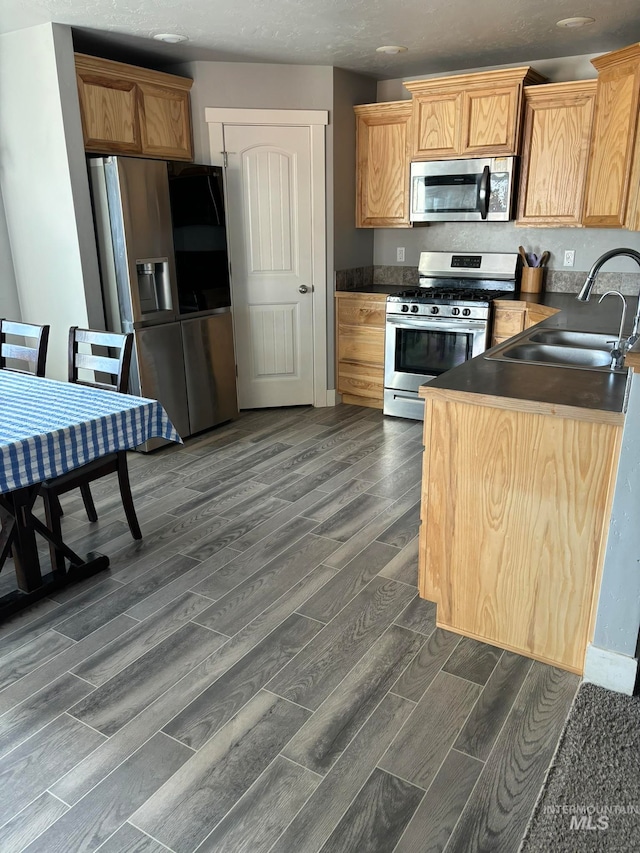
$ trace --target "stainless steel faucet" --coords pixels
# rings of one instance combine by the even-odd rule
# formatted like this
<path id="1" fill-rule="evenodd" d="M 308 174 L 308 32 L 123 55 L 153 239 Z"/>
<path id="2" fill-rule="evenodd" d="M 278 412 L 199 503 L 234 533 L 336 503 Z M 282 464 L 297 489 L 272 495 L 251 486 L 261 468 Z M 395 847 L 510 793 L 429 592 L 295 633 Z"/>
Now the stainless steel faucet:
<path id="1" fill-rule="evenodd" d="M 611 290 L 604 293 L 599 300 L 599 304 L 608 296 L 616 296 L 620 298 L 622 302 L 622 311 L 618 337 L 616 341 L 608 341 L 615 345 L 610 354 L 611 358 L 610 367 L 614 370 L 622 369 L 624 365 L 624 357 L 629 345 L 623 338 L 623 331 L 625 323 L 627 304 L 625 297 L 618 291 Z"/>
<path id="2" fill-rule="evenodd" d="M 576 298 L 580 301 L 584 302 L 589 301 L 594 284 L 598 274 L 603 265 L 613 257 L 622 256 L 630 257 L 635 260 L 640 268 L 640 252 L 627 248 L 617 248 L 604 253 L 595 261 L 588 274 L 584 284 L 580 292 Z M 631 347 L 639 338 L 638 330 L 640 326 L 640 295 L 639 293 L 638 306 L 634 318 L 631 336 L 624 342 L 624 350 Z"/>

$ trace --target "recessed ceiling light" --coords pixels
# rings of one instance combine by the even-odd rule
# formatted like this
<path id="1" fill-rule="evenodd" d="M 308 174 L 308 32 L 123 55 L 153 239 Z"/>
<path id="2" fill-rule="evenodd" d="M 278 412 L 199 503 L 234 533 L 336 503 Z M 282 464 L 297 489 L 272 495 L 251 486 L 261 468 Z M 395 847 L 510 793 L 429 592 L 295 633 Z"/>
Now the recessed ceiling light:
<path id="1" fill-rule="evenodd" d="M 404 46 L 396 45 L 387 45 L 376 48 L 376 52 L 387 54 L 397 54 L 407 52 L 408 48 Z"/>
<path id="2" fill-rule="evenodd" d="M 589 25 L 595 22 L 595 18 L 578 16 L 564 19 L 557 22 L 555 26 L 567 28 L 577 28 Z"/>
<path id="3" fill-rule="evenodd" d="M 153 36 L 154 39 L 160 41 L 171 44 L 175 44 L 183 42 L 188 41 L 188 37 L 183 35 L 168 33 L 160 33 Z"/>

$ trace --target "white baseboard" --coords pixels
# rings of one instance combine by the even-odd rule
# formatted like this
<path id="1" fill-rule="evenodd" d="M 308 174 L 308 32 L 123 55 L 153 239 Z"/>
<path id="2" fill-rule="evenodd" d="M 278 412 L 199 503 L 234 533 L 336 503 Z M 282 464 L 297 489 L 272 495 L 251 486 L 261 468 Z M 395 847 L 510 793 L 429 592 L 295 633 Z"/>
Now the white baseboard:
<path id="1" fill-rule="evenodd" d="M 597 647 L 590 644 L 587 649 L 583 680 L 617 692 L 632 695 L 636 681 L 638 666 L 638 659 L 615 652 Z"/>
<path id="2" fill-rule="evenodd" d="M 324 389 L 315 395 L 314 403 L 314 407 L 332 407 L 338 404 L 341 400 L 340 395 L 338 395 L 335 389 Z"/>

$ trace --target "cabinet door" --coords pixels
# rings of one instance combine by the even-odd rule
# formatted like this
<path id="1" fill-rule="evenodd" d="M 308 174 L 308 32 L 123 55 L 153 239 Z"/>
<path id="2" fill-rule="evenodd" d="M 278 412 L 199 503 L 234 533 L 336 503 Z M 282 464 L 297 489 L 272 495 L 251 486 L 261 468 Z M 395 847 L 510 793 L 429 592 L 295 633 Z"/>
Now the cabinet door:
<path id="1" fill-rule="evenodd" d="M 555 84 L 525 89 L 525 104 L 524 137 L 518 208 L 518 224 L 530 226 L 581 226 L 590 136 L 596 85 L 595 80 L 575 83 Z"/>
<path id="2" fill-rule="evenodd" d="M 146 155 L 171 159 L 192 159 L 192 151 L 189 100 L 188 91 L 175 90 L 148 83 L 139 83 L 142 150 Z"/>
<path id="3" fill-rule="evenodd" d="M 122 80 L 83 71 L 78 69 L 77 78 L 82 125 L 86 150 L 104 153 L 114 152 L 141 153 L 140 132 L 137 111 L 138 94 L 136 85 L 133 81 Z"/>
<path id="4" fill-rule="evenodd" d="M 413 134 L 412 159 L 423 160 L 436 160 L 458 155 L 460 151 L 460 140 L 463 92 L 435 92 L 428 94 L 415 94 L 413 98 Z"/>
<path id="5" fill-rule="evenodd" d="M 356 108 L 357 124 L 357 178 L 356 227 L 409 227 L 409 182 L 408 129 L 412 111 L 410 102 L 396 102 Z"/>
<path id="6" fill-rule="evenodd" d="M 525 320 L 525 310 L 524 306 L 513 307 L 513 303 L 505 303 L 505 307 L 499 304 L 497 300 L 493 303 L 494 315 L 492 334 L 492 346 L 493 346 L 523 331 Z"/>
<path id="7" fill-rule="evenodd" d="M 585 207 L 583 220 L 584 226 L 621 228 L 628 224 L 628 212 L 631 221 L 635 219 L 636 187 L 631 194 L 633 205 L 628 209 L 631 181 L 639 181 L 638 164 L 634 162 L 635 141 L 639 121 L 638 116 L 640 97 L 640 45 L 635 45 L 593 61 L 599 72 L 597 87 L 592 142 L 589 161 Z"/>
<path id="8" fill-rule="evenodd" d="M 426 397 L 424 435 L 425 454 L 419 552 L 419 594 L 437 603 L 438 625 L 581 674 L 589 634 L 592 603 L 598 592 L 599 574 L 609 518 L 611 491 L 616 469 L 621 426 L 562 417 L 555 413 L 518 411 Z"/>
<path id="9" fill-rule="evenodd" d="M 464 93 L 460 154 L 471 156 L 481 156 L 487 154 L 498 156 L 502 154 L 508 155 L 517 154 L 518 110 L 520 87 L 515 84 L 498 88 L 472 89 Z"/>

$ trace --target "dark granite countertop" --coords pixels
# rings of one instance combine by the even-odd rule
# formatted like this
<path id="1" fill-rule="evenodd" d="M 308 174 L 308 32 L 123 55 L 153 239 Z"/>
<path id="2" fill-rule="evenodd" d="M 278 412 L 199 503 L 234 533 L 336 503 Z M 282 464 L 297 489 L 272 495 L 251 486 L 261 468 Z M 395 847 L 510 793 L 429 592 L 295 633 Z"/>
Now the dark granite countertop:
<path id="1" fill-rule="evenodd" d="M 544 404 L 617 413 L 624 412 L 628 376 L 624 373 L 614 373 L 535 364 L 506 362 L 485 358 L 489 351 L 445 373 L 422 387 L 463 392 Z M 617 337 L 621 310 L 618 300 L 609 299 L 598 305 L 597 296 L 587 303 L 578 302 L 573 294 L 547 293 L 534 300 L 540 303 L 560 309 L 559 313 L 542 322 L 539 327 L 610 333 L 613 339 Z M 637 299 L 627 297 L 628 306 L 627 317 L 628 333 L 636 309 Z M 526 294 L 526 300 L 533 303 L 532 294 Z"/>

